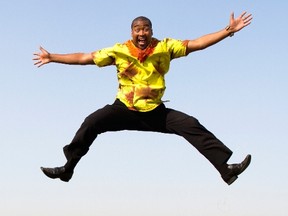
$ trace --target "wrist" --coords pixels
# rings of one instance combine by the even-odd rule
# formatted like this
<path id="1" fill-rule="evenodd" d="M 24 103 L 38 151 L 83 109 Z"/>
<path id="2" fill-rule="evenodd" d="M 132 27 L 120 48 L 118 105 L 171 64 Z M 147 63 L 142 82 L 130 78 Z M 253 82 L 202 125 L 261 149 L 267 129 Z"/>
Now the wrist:
<path id="1" fill-rule="evenodd" d="M 234 37 L 234 33 L 231 29 L 231 26 L 229 25 L 225 27 L 225 29 L 228 34 L 228 36 L 232 37 L 233 35 Z"/>

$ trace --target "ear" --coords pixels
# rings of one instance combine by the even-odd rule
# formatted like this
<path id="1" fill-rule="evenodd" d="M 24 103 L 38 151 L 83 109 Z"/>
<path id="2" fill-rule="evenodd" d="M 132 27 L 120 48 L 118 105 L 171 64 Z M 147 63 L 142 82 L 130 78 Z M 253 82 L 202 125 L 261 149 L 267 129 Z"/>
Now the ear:
<path id="1" fill-rule="evenodd" d="M 151 36 L 153 36 L 153 29 L 151 29 Z"/>

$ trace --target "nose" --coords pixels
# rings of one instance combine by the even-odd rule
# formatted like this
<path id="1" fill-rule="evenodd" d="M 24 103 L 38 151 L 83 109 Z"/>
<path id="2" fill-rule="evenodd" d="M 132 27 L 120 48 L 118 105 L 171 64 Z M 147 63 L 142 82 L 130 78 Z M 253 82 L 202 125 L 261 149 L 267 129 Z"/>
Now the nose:
<path id="1" fill-rule="evenodd" d="M 140 30 L 139 35 L 144 35 L 144 30 Z"/>

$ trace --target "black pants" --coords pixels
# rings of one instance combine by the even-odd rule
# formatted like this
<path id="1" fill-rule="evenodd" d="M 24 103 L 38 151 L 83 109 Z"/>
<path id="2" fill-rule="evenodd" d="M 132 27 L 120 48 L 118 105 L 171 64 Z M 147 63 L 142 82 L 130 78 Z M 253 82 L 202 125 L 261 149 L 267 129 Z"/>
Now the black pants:
<path id="1" fill-rule="evenodd" d="M 214 166 L 222 175 L 222 167 L 232 155 L 232 151 L 228 148 L 210 132 L 205 127 L 201 125 L 197 119 L 184 113 L 171 109 L 167 108 L 162 104 L 152 111 L 146 112 L 138 112 L 129 110 L 123 103 L 117 100 L 112 105 L 108 105 L 96 111 L 87 117 L 77 132 L 71 143 L 64 147 L 64 152 L 67 159 L 66 168 L 67 169 L 73 170 L 78 162 L 88 151 L 90 146 L 99 134 L 109 131 L 134 130 L 143 131 L 149 131 L 173 134 L 176 134 L 183 137 L 191 144 L 214 165 Z"/>

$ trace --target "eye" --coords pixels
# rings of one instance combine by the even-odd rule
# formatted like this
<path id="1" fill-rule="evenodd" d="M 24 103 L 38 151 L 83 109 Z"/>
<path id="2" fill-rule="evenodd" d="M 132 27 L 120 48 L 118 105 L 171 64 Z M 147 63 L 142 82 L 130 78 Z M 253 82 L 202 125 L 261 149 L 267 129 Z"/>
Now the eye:
<path id="1" fill-rule="evenodd" d="M 149 27 L 145 27 L 144 30 L 145 32 L 149 32 L 150 30 L 150 28 Z"/>
<path id="2" fill-rule="evenodd" d="M 140 28 L 136 28 L 133 30 L 137 33 L 139 33 L 141 29 Z"/>

